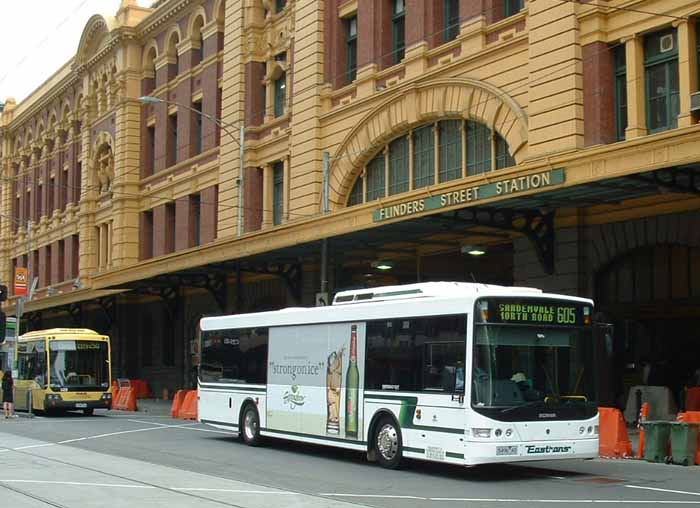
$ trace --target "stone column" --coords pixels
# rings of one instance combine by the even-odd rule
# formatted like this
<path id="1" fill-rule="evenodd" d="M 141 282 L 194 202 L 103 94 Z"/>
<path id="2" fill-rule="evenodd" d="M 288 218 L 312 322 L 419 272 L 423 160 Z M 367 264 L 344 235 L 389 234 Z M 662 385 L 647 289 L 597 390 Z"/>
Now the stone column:
<path id="1" fill-rule="evenodd" d="M 529 122 L 528 157 L 535 158 L 556 153 L 582 149 L 584 139 L 582 57 L 577 16 L 577 4 L 569 2 L 553 2 L 549 0 L 531 0 L 528 5 L 529 47 L 528 51 L 529 85 L 528 108 Z M 552 92 L 551 77 L 554 72 L 558 76 L 556 92 Z M 542 33 L 551 33 L 556 35 L 544 38 Z"/>
<path id="2" fill-rule="evenodd" d="M 625 132 L 625 136 L 627 140 L 642 136 L 647 134 L 646 111 L 645 80 L 643 38 L 635 36 L 624 40 L 626 53 L 627 97 L 628 126 Z"/>
<path id="3" fill-rule="evenodd" d="M 678 127 L 687 127 L 695 123 L 692 115 L 690 111 L 690 94 L 698 90 L 697 41 L 695 23 L 691 26 L 688 20 L 682 20 L 674 23 L 677 29 L 677 36 L 679 48 L 678 56 L 679 70 L 679 88 L 680 110 L 678 118 Z"/>
<path id="4" fill-rule="evenodd" d="M 224 45 L 226 57 L 223 64 L 223 68 L 221 113 L 217 116 L 224 118 L 227 123 L 239 127 L 245 124 L 245 71 L 243 57 L 243 18 L 242 14 L 244 7 L 244 0 L 228 0 L 226 4 L 225 15 Z M 220 148 L 219 193 L 217 217 L 217 238 L 232 237 L 236 235 L 238 221 L 237 206 L 240 187 L 232 184 L 240 177 L 240 152 L 238 144 L 234 142 L 222 142 Z"/>
<path id="5" fill-rule="evenodd" d="M 291 175 L 290 174 L 290 157 L 286 156 L 283 160 L 283 202 L 282 221 L 284 222 L 289 221 L 290 213 L 289 206 L 290 184 Z"/>
<path id="6" fill-rule="evenodd" d="M 273 168 L 272 164 L 268 164 L 263 167 L 262 186 L 262 194 L 263 198 L 262 202 L 263 206 L 262 213 L 262 227 L 263 229 L 271 227 L 273 223 Z"/>

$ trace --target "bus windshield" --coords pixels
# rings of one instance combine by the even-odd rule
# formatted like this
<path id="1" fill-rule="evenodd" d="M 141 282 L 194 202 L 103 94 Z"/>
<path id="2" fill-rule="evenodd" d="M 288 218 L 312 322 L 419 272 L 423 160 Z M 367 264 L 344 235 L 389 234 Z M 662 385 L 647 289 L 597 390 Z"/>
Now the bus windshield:
<path id="1" fill-rule="evenodd" d="M 552 319 L 546 311 L 544 319 L 537 323 L 529 317 L 516 316 L 508 313 L 489 310 L 485 319 L 477 320 L 474 336 L 472 382 L 472 406 L 475 410 L 495 419 L 506 421 L 536 419 L 579 419 L 593 417 L 596 411 L 593 365 L 593 340 L 590 326 L 576 326 L 578 318 L 571 317 L 569 325 L 557 324 L 557 305 L 529 305 L 531 309 L 553 310 L 555 314 Z M 573 313 L 580 313 L 582 309 L 576 306 L 569 306 Z"/>
<path id="2" fill-rule="evenodd" d="M 106 342 L 98 341 L 70 340 L 56 340 L 49 343 L 50 358 L 50 384 L 53 389 L 64 389 L 78 391 L 101 391 L 109 388 L 108 359 L 108 346 Z"/>

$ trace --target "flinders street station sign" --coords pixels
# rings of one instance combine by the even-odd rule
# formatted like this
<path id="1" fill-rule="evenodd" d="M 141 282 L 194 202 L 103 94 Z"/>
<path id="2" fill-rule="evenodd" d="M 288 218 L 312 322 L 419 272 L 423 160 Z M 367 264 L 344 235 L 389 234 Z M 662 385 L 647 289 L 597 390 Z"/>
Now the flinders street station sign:
<path id="1" fill-rule="evenodd" d="M 429 211 L 437 210 L 462 204 L 470 204 L 486 199 L 503 196 L 503 197 L 512 196 L 525 192 L 557 185 L 565 183 L 565 172 L 564 168 L 559 168 L 485 184 L 468 186 L 433 196 L 405 201 L 400 203 L 378 209 L 373 212 L 373 221 L 377 222 L 404 217 Z"/>

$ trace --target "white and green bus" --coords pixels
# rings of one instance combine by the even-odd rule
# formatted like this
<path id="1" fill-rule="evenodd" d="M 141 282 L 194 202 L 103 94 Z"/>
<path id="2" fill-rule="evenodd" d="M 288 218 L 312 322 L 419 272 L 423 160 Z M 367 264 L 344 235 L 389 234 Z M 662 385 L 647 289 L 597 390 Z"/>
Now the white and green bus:
<path id="1" fill-rule="evenodd" d="M 448 282 L 436 282 L 339 292 L 331 306 L 203 318 L 200 323 L 199 418 L 204 423 L 238 432 L 246 444 L 255 445 L 265 436 L 366 451 L 368 458 L 386 467 L 396 467 L 404 457 L 466 465 L 500 462 L 597 457 L 598 451 L 598 416 L 594 370 L 593 301 L 541 292 L 535 289 Z"/>

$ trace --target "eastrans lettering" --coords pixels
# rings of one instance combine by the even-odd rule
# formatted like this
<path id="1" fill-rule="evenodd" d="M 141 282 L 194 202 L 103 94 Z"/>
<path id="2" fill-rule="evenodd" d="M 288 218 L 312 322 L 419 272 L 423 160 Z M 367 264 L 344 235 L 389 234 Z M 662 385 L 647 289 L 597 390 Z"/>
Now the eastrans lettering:
<path id="1" fill-rule="evenodd" d="M 571 451 L 572 447 L 570 446 L 549 446 L 551 445 L 544 446 L 530 445 L 526 445 L 526 449 L 528 454 L 539 454 L 562 453 L 567 453 Z"/>

